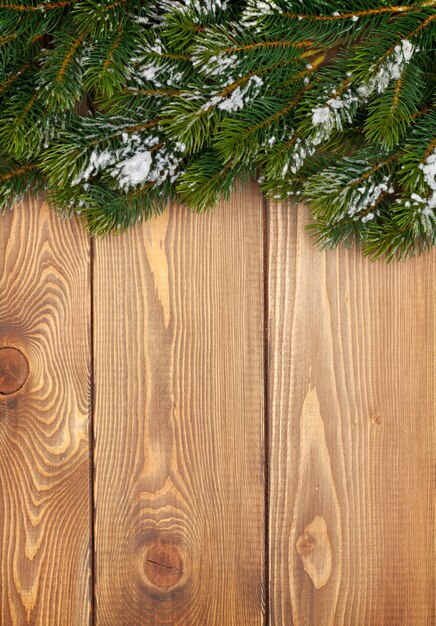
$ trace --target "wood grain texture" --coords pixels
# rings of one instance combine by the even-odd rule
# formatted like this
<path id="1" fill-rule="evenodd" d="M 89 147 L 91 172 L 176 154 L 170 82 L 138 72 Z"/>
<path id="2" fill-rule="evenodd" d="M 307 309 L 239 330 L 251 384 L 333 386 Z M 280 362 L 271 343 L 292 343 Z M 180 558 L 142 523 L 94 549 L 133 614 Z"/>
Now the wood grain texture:
<path id="1" fill-rule="evenodd" d="M 17 625 L 83 626 L 88 623 L 90 612 L 90 568 L 89 563 L 90 527 L 88 424 L 89 414 L 88 394 L 90 357 L 89 343 L 90 323 L 90 299 L 88 239 L 75 223 L 60 222 L 46 206 L 31 202 L 2 217 L 0 221 L 0 590 L 0 622 L 2 626 Z"/>
<path id="2" fill-rule="evenodd" d="M 269 211 L 269 330 L 270 504 L 270 603 L 271 625 L 340 626 L 425 626 L 435 624 L 434 482 L 435 458 L 435 423 L 434 400 L 435 330 L 434 289 L 435 252 L 407 262 L 388 265 L 381 262 L 371 264 L 357 252 L 341 249 L 325 254 L 316 249 L 304 229 L 308 214 L 304 207 L 272 206 Z"/>
<path id="3" fill-rule="evenodd" d="M 95 342 L 95 467 L 96 625 L 127 626 L 163 624 L 194 626 L 224 625 L 255 626 L 262 623 L 263 547 L 264 542 L 263 409 L 263 241 L 261 199 L 254 188 L 235 194 L 232 203 L 201 217 L 175 206 L 159 218 L 118 237 L 95 242 L 94 296 Z"/>

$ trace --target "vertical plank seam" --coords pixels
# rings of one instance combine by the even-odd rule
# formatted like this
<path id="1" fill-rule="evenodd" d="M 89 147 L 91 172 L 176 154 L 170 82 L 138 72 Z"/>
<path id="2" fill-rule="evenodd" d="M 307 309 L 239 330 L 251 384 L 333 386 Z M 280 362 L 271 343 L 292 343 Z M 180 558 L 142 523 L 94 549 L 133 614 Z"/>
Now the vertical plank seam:
<path id="1" fill-rule="evenodd" d="M 90 626 L 95 626 L 96 622 L 96 618 L 95 614 L 96 610 L 95 573 L 95 489 L 94 485 L 95 481 L 94 434 L 95 383 L 94 382 L 95 373 L 94 356 L 94 250 L 94 239 L 90 235 L 90 253 L 89 257 L 90 261 L 89 275 L 90 293 L 90 374 L 89 407 L 90 414 L 89 419 L 89 431 L 88 435 L 89 443 L 89 470 L 90 476 L 89 480 L 90 486 L 90 580 Z"/>
<path id="2" fill-rule="evenodd" d="M 264 592 L 265 618 L 265 626 L 269 626 L 270 620 L 270 559 L 269 514 L 270 496 L 269 492 L 270 484 L 270 467 L 269 430 L 269 331 L 269 202 L 262 193 L 263 236 L 263 332 L 264 402 L 264 413 L 263 417 L 264 423 L 264 456 L 263 460 L 264 464 Z"/>

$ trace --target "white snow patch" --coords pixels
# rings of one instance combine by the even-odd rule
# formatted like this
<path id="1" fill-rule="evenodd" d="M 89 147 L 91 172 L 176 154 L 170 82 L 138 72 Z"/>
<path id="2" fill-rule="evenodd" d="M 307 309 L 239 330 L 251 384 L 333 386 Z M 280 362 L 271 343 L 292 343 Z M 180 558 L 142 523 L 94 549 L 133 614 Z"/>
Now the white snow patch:
<path id="1" fill-rule="evenodd" d="M 193 55 L 192 60 L 194 66 L 205 74 L 216 76 L 224 74 L 227 75 L 230 69 L 236 66 L 238 60 L 236 54 L 230 55 L 223 53 L 219 53 L 218 55 L 212 55 L 205 64 L 201 54 Z M 201 48 L 198 46 L 198 52 L 201 53 Z"/>
<path id="2" fill-rule="evenodd" d="M 209 14 L 214 15 L 219 11 L 224 11 L 228 8 L 229 0 L 160 0 L 161 7 L 168 12 L 174 11 L 175 10 L 182 13 L 195 12 L 199 15 L 207 15 Z M 197 22 L 196 16 L 193 16 L 195 21 Z"/>
<path id="3" fill-rule="evenodd" d="M 426 161 L 419 166 L 423 172 L 425 181 L 430 188 L 434 191 L 436 191 L 436 148 L 426 160 Z"/>
<path id="4" fill-rule="evenodd" d="M 375 182 L 372 176 L 367 179 L 364 184 L 356 189 L 351 188 L 352 190 L 350 194 L 350 186 L 347 186 L 342 193 L 346 197 L 347 213 L 350 217 L 354 217 L 358 218 L 360 213 L 374 206 L 382 194 L 387 193 L 393 193 L 393 188 L 391 184 L 391 179 L 389 175 L 385 175 L 381 181 Z M 363 223 L 375 218 L 375 212 L 371 211 L 360 218 Z"/>
<path id="5" fill-rule="evenodd" d="M 237 86 L 227 98 L 217 95 L 214 96 L 201 107 L 200 111 L 207 111 L 212 107 L 216 106 L 220 109 L 228 112 L 232 112 L 240 110 L 246 105 L 250 98 L 256 96 L 263 83 L 262 79 L 257 76 L 252 76 L 247 82 L 245 86 Z M 250 97 L 247 93 L 251 90 Z"/>
<path id="6" fill-rule="evenodd" d="M 347 103 L 343 100 L 341 100 L 338 96 L 337 98 L 331 99 L 328 100 L 327 103 L 331 108 L 335 109 L 339 109 L 343 107 Z"/>
<path id="7" fill-rule="evenodd" d="M 209 101 L 204 104 L 201 108 L 202 111 L 206 111 L 210 108 L 214 106 L 219 103 L 222 99 L 222 97 L 220 96 L 213 96 Z"/>
<path id="8" fill-rule="evenodd" d="M 406 207 L 412 205 L 415 209 L 417 214 L 419 217 L 422 224 L 427 231 L 431 232 L 434 227 L 436 219 L 435 211 L 436 207 L 436 148 L 429 156 L 424 163 L 421 163 L 419 167 L 423 171 L 424 180 L 431 192 L 428 196 L 423 197 L 416 193 L 411 193 L 409 204 L 405 203 Z"/>
<path id="9" fill-rule="evenodd" d="M 317 107 L 312 110 L 312 124 L 315 126 L 326 123 L 329 121 L 330 116 L 330 112 L 327 106 Z"/>
<path id="10" fill-rule="evenodd" d="M 150 81 L 154 79 L 159 71 L 159 68 L 155 66 L 147 66 L 140 71 L 139 75 L 146 80 Z"/>
<path id="11" fill-rule="evenodd" d="M 133 156 L 122 161 L 116 165 L 118 172 L 118 180 L 121 187 L 126 188 L 138 185 L 146 180 L 149 173 L 152 162 L 152 155 L 150 151 L 139 151 L 133 155 Z"/>
<path id="12" fill-rule="evenodd" d="M 401 76 L 404 69 L 411 59 L 414 53 L 419 49 L 408 40 L 404 39 L 394 48 L 394 52 L 388 58 L 381 66 L 375 75 L 370 78 L 366 83 L 362 83 L 357 89 L 358 93 L 362 98 L 366 99 L 375 92 L 382 93 L 386 90 L 391 80 L 398 80 Z"/>
<path id="13" fill-rule="evenodd" d="M 75 185 L 79 184 L 82 180 L 88 180 L 91 175 L 95 174 L 109 165 L 114 159 L 114 155 L 109 152 L 109 151 L 105 150 L 99 153 L 95 151 L 92 152 L 87 166 L 80 175 L 79 175 L 73 180 L 71 184 Z"/>
<path id="14" fill-rule="evenodd" d="M 229 97 L 218 104 L 218 108 L 230 112 L 236 111 L 242 109 L 245 105 L 244 97 L 253 85 L 255 88 L 255 93 L 250 94 L 253 96 L 257 94 L 259 90 L 263 83 L 263 80 L 257 76 L 252 76 L 248 81 L 245 87 L 238 86 L 232 93 Z"/>
<path id="15" fill-rule="evenodd" d="M 256 21 L 263 16 L 273 14 L 279 14 L 283 13 L 283 9 L 273 0 L 248 0 L 246 7 L 241 18 L 245 26 L 252 27 L 257 25 Z"/>
<path id="16" fill-rule="evenodd" d="M 316 107 L 311 111 L 313 128 L 318 128 L 313 139 L 318 144 L 328 139 L 334 129 L 342 130 L 345 122 L 351 123 L 353 118 L 354 113 L 353 106 L 359 103 L 359 98 L 355 95 L 351 89 L 347 89 L 341 96 L 330 98 L 321 106 Z M 337 93 L 335 89 L 333 93 Z"/>

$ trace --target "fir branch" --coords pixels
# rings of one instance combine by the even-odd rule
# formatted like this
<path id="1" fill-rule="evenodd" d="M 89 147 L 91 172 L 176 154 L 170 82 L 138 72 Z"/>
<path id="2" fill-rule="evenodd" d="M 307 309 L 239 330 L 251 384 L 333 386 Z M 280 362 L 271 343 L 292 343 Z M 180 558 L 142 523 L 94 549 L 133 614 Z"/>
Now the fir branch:
<path id="1" fill-rule="evenodd" d="M 67 68 L 70 64 L 75 54 L 85 38 L 86 34 L 85 32 L 81 32 L 77 37 L 71 44 L 58 72 L 56 77 L 56 81 L 58 84 L 63 82 Z"/>
<path id="2" fill-rule="evenodd" d="M 20 165 L 13 169 L 0 176 L 0 183 L 2 183 L 13 178 L 22 176 L 22 175 L 35 170 L 36 166 L 37 165 L 28 163 L 29 164 Z"/>
<path id="3" fill-rule="evenodd" d="M 111 47 L 105 61 L 104 60 L 103 69 L 105 71 L 107 71 L 112 61 L 115 52 L 119 46 L 125 30 L 124 25 L 120 24 L 118 28 L 118 32 L 116 38 Z"/>
<path id="4" fill-rule="evenodd" d="M 27 163 L 21 164 L 13 160 L 7 160 L 0 158 L 0 211 L 4 211 L 14 203 L 19 203 L 27 192 L 32 189 L 36 192 L 40 191 L 44 186 L 43 177 L 35 164 L 31 163 Z"/>
<path id="5" fill-rule="evenodd" d="M 317 22 L 339 22 L 345 20 L 357 21 L 358 18 L 365 17 L 369 17 L 386 14 L 392 15 L 403 14 L 422 11 L 422 7 L 429 7 L 435 4 L 434 0 L 429 1 L 431 2 L 415 5 L 398 5 L 368 9 L 357 10 L 353 12 L 343 13 L 337 12 L 337 14 L 325 15 L 303 14 L 288 12 L 284 12 L 283 15 L 289 18 L 296 19 L 300 21 L 305 20 Z"/>
<path id="6" fill-rule="evenodd" d="M 232 54 L 236 52 L 246 52 L 258 49 L 273 48 L 273 49 L 282 48 L 310 48 L 314 43 L 312 40 L 302 41 L 272 40 L 273 41 L 265 41 L 255 42 L 243 45 L 228 47 L 220 50 L 220 53 L 225 54 Z"/>
<path id="7" fill-rule="evenodd" d="M 264 192 L 275 201 L 295 197 L 308 199 L 316 222 L 310 230 L 322 247 L 358 242 L 372 257 L 403 258 L 436 244 L 436 84 L 433 70 L 436 51 L 436 0 L 394 3 L 382 0 L 371 4 L 368 0 L 309 0 L 299 12 L 291 0 L 213 0 L 204 4 L 193 0 L 116 0 L 4 1 L 0 5 L 0 208 L 5 208 L 32 188 L 48 187 L 50 200 L 65 215 L 77 214 L 95 235 L 123 229 L 161 210 L 172 197 L 201 212 L 229 193 L 238 177 L 257 176 Z M 89 104 L 81 115 L 73 113 L 84 100 Z"/>
<path id="8" fill-rule="evenodd" d="M 30 67 L 30 63 L 27 63 L 21 67 L 18 71 L 13 74 L 7 79 L 3 82 L 0 85 L 0 94 L 4 91 L 8 89 L 10 85 L 26 72 Z"/>
<path id="9" fill-rule="evenodd" d="M 432 153 L 436 147 L 436 136 L 429 144 L 427 149 L 423 156 L 422 161 L 425 161 Z"/>
<path id="10" fill-rule="evenodd" d="M 269 107 L 264 103 L 261 109 L 257 109 L 254 105 L 247 112 L 250 117 L 256 117 L 256 123 L 245 125 L 242 119 L 243 114 L 231 119 L 224 120 L 216 139 L 215 144 L 222 155 L 233 160 L 246 160 L 252 156 L 252 151 L 248 142 L 253 142 L 251 146 L 257 145 L 256 139 L 264 129 L 274 129 L 274 125 L 278 123 L 282 118 L 290 114 L 301 100 L 306 92 L 313 86 L 310 83 L 297 90 L 288 101 L 285 106 L 277 106 L 277 101 L 271 101 L 271 107 L 276 110 L 269 115 Z M 247 116 L 247 120 L 251 119 Z"/>
<path id="11" fill-rule="evenodd" d="M 43 3 L 35 5 L 26 4 L 8 3 L 0 3 L 0 10 L 5 10 L 17 12 L 34 12 L 32 13 L 50 11 L 58 9 L 62 9 L 65 7 L 70 6 L 74 3 L 79 2 L 79 0 L 60 0 L 57 2 L 51 2 Z"/>
<path id="12" fill-rule="evenodd" d="M 180 89 L 166 88 L 154 88 L 144 89 L 126 88 L 121 92 L 126 95 L 136 95 L 140 96 L 144 95 L 161 97 L 162 96 L 166 97 L 179 96 L 188 95 L 190 91 Z"/>

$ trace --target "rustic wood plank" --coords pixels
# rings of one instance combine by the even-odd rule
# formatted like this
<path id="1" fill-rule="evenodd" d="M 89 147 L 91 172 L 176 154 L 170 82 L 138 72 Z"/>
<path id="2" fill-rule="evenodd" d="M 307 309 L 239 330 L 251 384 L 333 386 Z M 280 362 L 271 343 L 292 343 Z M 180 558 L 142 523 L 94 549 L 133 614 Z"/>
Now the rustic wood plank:
<path id="1" fill-rule="evenodd" d="M 435 564 L 434 543 L 435 517 L 432 502 L 434 486 L 435 437 L 434 388 L 435 343 L 434 278 L 436 252 L 400 264 L 371 263 L 355 251 L 340 250 L 326 254 L 316 250 L 304 229 L 308 214 L 304 207 L 271 206 L 269 213 L 269 346 L 270 482 L 270 548 L 271 570 L 270 603 L 272 625 L 323 625 L 419 626 L 436 623 L 434 598 Z"/>
<path id="2" fill-rule="evenodd" d="M 89 249 L 87 235 L 74 223 L 60 222 L 46 206 L 34 200 L 0 217 L 0 579 L 0 623 L 4 626 L 25 624 L 63 626 L 87 625 L 90 614 L 90 498 L 88 434 L 89 407 L 88 394 L 90 368 L 89 347 L 90 320 Z"/>
<path id="3" fill-rule="evenodd" d="M 237 193 L 231 203 L 201 217 L 177 206 L 140 228 L 115 237 L 95 242 L 95 397 L 96 625 L 134 626 L 147 624 L 255 626 L 262 623 L 264 497 L 263 490 L 263 240 L 261 199 L 254 188 Z"/>

